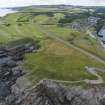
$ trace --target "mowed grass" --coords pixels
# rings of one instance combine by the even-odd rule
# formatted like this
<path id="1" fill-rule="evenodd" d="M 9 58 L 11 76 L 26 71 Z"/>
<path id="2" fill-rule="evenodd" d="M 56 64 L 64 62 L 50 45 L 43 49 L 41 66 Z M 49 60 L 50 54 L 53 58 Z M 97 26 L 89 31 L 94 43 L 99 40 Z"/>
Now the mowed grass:
<path id="1" fill-rule="evenodd" d="M 2 19 L 0 21 L 0 43 L 8 43 L 6 42 L 10 41 L 23 38 L 25 37 L 34 38 L 32 39 L 36 38 L 41 39 L 43 37 L 42 33 L 35 28 L 34 24 L 28 23 L 30 22 L 25 23 L 17 22 L 17 19 L 21 17 L 20 16 L 22 17 L 22 14 L 24 17 L 24 14 L 22 13 L 13 13 L 15 14 L 8 15 Z M 9 26 L 5 25 L 8 24 L 9 24 Z"/>
<path id="2" fill-rule="evenodd" d="M 96 77 L 90 74 L 85 70 L 85 66 L 100 67 L 104 67 L 104 65 L 99 62 L 94 60 L 89 57 L 88 57 L 73 49 L 66 46 L 61 43 L 49 38 L 44 39 L 43 50 L 39 51 L 38 53 L 28 54 L 25 56 L 24 63 L 23 63 L 28 73 L 28 78 L 33 81 L 38 81 L 45 78 L 50 79 L 64 80 L 69 81 L 75 81 L 87 79 L 96 79 Z"/>

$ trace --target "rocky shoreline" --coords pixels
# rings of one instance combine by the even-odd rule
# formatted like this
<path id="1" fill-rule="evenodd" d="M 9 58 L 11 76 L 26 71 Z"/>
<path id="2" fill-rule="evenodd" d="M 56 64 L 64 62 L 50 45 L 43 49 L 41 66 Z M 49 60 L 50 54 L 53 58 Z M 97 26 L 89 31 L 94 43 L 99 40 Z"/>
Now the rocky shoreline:
<path id="1" fill-rule="evenodd" d="M 24 95 L 24 91 L 20 91 L 21 90 L 19 89 L 18 89 L 19 91 L 16 91 L 16 87 L 17 88 L 19 87 L 17 86 L 16 85 L 17 80 L 23 76 L 25 74 L 22 67 L 19 62 L 21 62 L 23 60 L 24 56 L 25 53 L 29 53 L 34 52 L 37 50 L 37 44 L 35 43 L 30 42 L 23 45 L 17 46 L 11 48 L 3 47 L 0 48 L 0 105 L 20 105 L 18 104 L 22 101 L 25 94 Z"/>

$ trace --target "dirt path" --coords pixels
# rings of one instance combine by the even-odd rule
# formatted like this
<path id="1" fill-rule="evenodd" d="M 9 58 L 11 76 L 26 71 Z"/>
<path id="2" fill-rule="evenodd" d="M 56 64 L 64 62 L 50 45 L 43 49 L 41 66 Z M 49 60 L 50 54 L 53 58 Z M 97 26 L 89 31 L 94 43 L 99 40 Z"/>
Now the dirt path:
<path id="1" fill-rule="evenodd" d="M 37 29 L 43 33 L 44 34 L 62 43 L 66 45 L 67 45 L 67 46 L 79 51 L 80 52 L 86 55 L 87 56 L 88 56 L 100 62 L 105 65 L 105 60 L 104 60 L 97 56 L 89 52 L 87 52 L 87 51 L 72 44 L 66 41 L 61 38 L 60 39 L 57 35 L 56 36 L 54 32 L 54 34 L 48 31 L 47 28 L 41 25 L 37 25 Z M 31 21 L 30 19 L 31 24 L 35 25 L 34 24 L 32 20 Z"/>
<path id="2" fill-rule="evenodd" d="M 42 80 L 47 80 L 60 83 L 65 83 L 72 84 L 84 82 L 84 83 L 96 85 L 96 84 L 100 84 L 104 83 L 104 81 L 102 77 L 96 72 L 98 71 L 103 72 L 105 73 L 104 69 L 103 71 L 101 69 L 101 71 L 96 68 L 93 68 L 85 67 L 85 70 L 91 74 L 97 77 L 97 79 L 95 80 L 91 80 L 87 79 L 78 81 L 70 81 L 58 80 L 48 79 L 44 79 Z"/>
<path id="3" fill-rule="evenodd" d="M 67 46 L 79 51 L 80 52 L 87 56 L 92 58 L 102 63 L 103 64 L 105 64 L 105 60 L 102 59 L 97 56 L 94 55 L 88 52 L 83 49 L 76 46 L 72 44 L 71 44 L 68 42 L 60 38 L 56 35 L 54 34 L 56 33 L 53 34 L 46 29 L 47 28 L 40 26 L 42 25 L 38 25 L 37 27 L 39 31 L 40 31 L 44 34 L 50 37 L 51 38 L 55 39 L 55 40 L 60 42 L 66 45 Z M 48 80 L 56 82 L 65 83 L 77 83 L 84 82 L 90 84 L 100 84 L 104 83 L 104 82 L 103 78 L 99 75 L 98 75 L 97 71 L 93 68 L 90 68 L 86 67 L 86 70 L 91 74 L 97 77 L 97 80 L 88 80 L 88 79 L 77 81 L 69 81 L 59 80 L 45 79 L 43 80 Z M 33 24 L 34 24 L 32 21 L 30 22 Z"/>
<path id="4" fill-rule="evenodd" d="M 68 42 L 58 37 L 56 36 L 58 35 L 55 35 L 50 32 L 46 31 L 46 29 L 44 27 L 40 26 L 38 27 L 39 29 L 40 30 L 45 34 L 50 37 L 66 45 L 76 50 L 77 50 L 82 53 L 85 54 L 85 55 L 90 57 L 104 64 L 105 64 L 105 61 L 102 59 L 88 52 L 83 49 L 76 46 L 72 44 L 71 44 Z M 93 75 L 97 77 L 97 80 L 89 80 L 87 79 L 79 81 L 70 81 L 56 80 L 48 79 L 48 80 L 56 82 L 65 83 L 77 83 L 84 82 L 90 84 L 100 84 L 104 83 L 104 82 L 103 78 L 99 75 L 98 75 L 97 71 L 99 71 L 99 70 L 94 68 L 90 68 L 86 67 L 86 71 Z M 101 70 L 100 72 L 102 72 Z"/>
<path id="5" fill-rule="evenodd" d="M 39 29 L 40 30 L 45 34 L 50 37 L 66 45 L 67 46 L 79 51 L 80 52 L 87 56 L 92 58 L 100 62 L 105 65 L 105 60 L 101 59 L 100 57 L 96 56 L 89 52 L 88 52 L 85 50 L 74 45 L 69 43 L 69 42 L 66 41 L 61 38 L 60 38 L 56 35 L 55 35 L 50 32 L 48 32 L 48 30 L 44 27 L 40 26 L 38 27 Z"/>
<path id="6" fill-rule="evenodd" d="M 85 69 L 88 70 L 86 71 L 93 75 L 97 77 L 97 80 L 89 80 L 87 79 L 83 81 L 90 84 L 100 84 L 104 83 L 104 81 L 102 77 L 97 73 L 98 69 L 86 67 Z M 101 72 L 102 72 L 102 71 L 101 70 Z"/>

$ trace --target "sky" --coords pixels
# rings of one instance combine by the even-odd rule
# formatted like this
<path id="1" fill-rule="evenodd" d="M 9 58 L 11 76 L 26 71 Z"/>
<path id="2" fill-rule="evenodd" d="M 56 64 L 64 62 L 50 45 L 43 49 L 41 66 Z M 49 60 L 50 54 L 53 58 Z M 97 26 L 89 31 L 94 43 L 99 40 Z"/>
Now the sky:
<path id="1" fill-rule="evenodd" d="M 48 4 L 50 5 L 55 4 L 53 5 L 58 4 L 65 4 L 76 5 L 91 6 L 105 6 L 105 0 L 0 0 L 0 8 L 7 7 L 14 7 L 21 6 L 36 5 L 41 5 Z"/>

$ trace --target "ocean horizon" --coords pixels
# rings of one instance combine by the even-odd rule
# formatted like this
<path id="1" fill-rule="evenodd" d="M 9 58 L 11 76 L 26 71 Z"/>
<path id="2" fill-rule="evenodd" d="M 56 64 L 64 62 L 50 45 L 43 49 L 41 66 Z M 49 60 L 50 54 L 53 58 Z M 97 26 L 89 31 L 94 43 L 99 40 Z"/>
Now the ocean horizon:
<path id="1" fill-rule="evenodd" d="M 0 17 L 6 16 L 8 14 L 18 12 L 12 9 L 2 8 L 4 9 L 0 9 Z"/>

